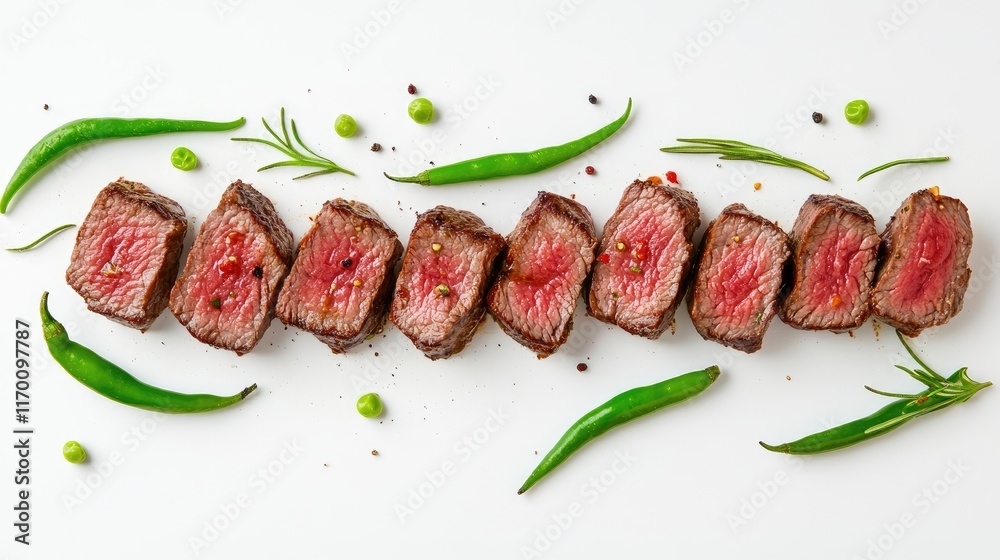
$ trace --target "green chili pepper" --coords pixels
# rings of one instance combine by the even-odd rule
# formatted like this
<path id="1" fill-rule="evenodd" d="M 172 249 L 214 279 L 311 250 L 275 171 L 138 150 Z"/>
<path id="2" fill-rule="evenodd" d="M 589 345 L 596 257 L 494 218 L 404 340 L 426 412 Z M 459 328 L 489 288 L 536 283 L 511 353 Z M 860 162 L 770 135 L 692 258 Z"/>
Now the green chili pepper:
<path id="1" fill-rule="evenodd" d="M 8 248 L 5 250 L 15 252 L 24 252 L 32 249 L 48 240 L 50 238 L 70 228 L 76 227 L 76 224 L 64 224 L 66 225 L 59 226 L 44 234 L 36 240 L 22 247 Z"/>
<path id="2" fill-rule="evenodd" d="M 189 149 L 185 147 L 177 147 L 172 153 L 170 159 L 173 166 L 178 169 L 184 171 L 190 171 L 196 168 L 198 163 L 197 156 Z"/>
<path id="3" fill-rule="evenodd" d="M 618 119 L 596 131 L 579 139 L 561 145 L 542 148 L 531 152 L 509 153 L 491 155 L 442 166 L 423 171 L 412 177 L 395 177 L 385 174 L 387 178 L 399 182 L 418 183 L 425 186 L 487 180 L 501 177 L 530 174 L 542 171 L 580 155 L 605 140 L 621 128 L 628 118 L 633 101 L 629 99 L 626 111 Z"/>
<path id="4" fill-rule="evenodd" d="M 714 365 L 705 369 L 684 374 L 652 385 L 631 389 L 618 395 L 586 414 L 569 429 L 543 459 L 518 491 L 521 495 L 559 465 L 585 444 L 613 428 L 649 413 L 685 400 L 702 392 L 712 384 L 720 374 L 718 366 Z"/>
<path id="5" fill-rule="evenodd" d="M 86 386 L 104 396 L 121 403 L 139 408 L 167 413 L 186 413 L 210 411 L 223 408 L 240 402 L 257 388 L 254 384 L 235 395 L 226 397 L 204 394 L 184 394 L 162 389 L 146 384 L 91 350 L 69 339 L 64 326 L 52 317 L 47 306 L 48 292 L 43 292 L 40 305 L 43 334 L 52 357 L 72 376 Z"/>
<path id="6" fill-rule="evenodd" d="M 241 118 L 230 122 L 217 122 L 190 120 L 158 119 L 85 118 L 67 123 L 50 132 L 31 148 L 22 160 L 9 182 L 0 200 L 0 214 L 5 213 L 15 194 L 26 185 L 31 178 L 73 148 L 101 140 L 144 136 L 176 132 L 223 131 L 238 128 L 244 124 L 245 119 Z"/>
<path id="7" fill-rule="evenodd" d="M 843 448 L 887 433 L 920 416 L 967 400 L 980 390 L 990 386 L 991 382 L 978 383 L 968 377 L 967 368 L 963 367 L 946 379 L 922 362 L 907 344 L 898 330 L 897 336 L 909 354 L 923 369 L 916 368 L 912 370 L 900 365 L 895 366 L 929 387 L 925 391 L 911 395 L 890 393 L 865 387 L 874 393 L 899 399 L 866 417 L 781 445 L 770 445 L 760 441 L 763 447 L 771 451 L 793 454 L 816 454 Z"/>

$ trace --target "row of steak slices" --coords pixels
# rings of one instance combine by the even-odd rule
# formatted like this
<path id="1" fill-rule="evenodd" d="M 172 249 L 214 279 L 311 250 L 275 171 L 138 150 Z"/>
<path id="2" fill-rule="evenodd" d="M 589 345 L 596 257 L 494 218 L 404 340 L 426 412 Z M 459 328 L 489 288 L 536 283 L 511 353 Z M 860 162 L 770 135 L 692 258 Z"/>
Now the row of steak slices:
<path id="1" fill-rule="evenodd" d="M 94 311 L 144 331 L 167 306 L 195 338 L 214 346 L 246 354 L 257 344 L 275 314 L 282 322 L 313 334 L 339 354 L 381 329 L 387 316 L 429 359 L 447 358 L 465 347 L 489 312 L 507 334 L 542 357 L 553 354 L 568 338 L 577 301 L 583 291 L 589 315 L 653 340 L 665 331 L 686 291 L 691 318 L 700 336 L 746 352 L 757 351 L 774 314 L 797 329 L 846 331 L 861 326 L 871 313 L 909 335 L 946 322 L 960 310 L 970 274 L 967 263 L 973 237 L 966 207 L 959 201 L 925 189 L 904 200 L 880 238 L 871 215 L 861 205 L 837 196 L 811 195 L 803 206 L 789 238 L 777 225 L 734 203 L 709 224 L 697 251 L 692 241 L 701 219 L 695 196 L 677 187 L 640 181 L 628 185 L 598 244 L 590 212 L 576 201 L 541 191 L 505 240 L 471 212 L 440 206 L 419 215 L 405 252 L 395 232 L 366 204 L 338 199 L 326 203 L 295 251 L 292 235 L 266 197 L 240 180 L 230 185 L 200 228 L 180 278 L 176 278 L 187 223 L 181 206 L 142 185 L 121 179 L 103 189 L 80 230 L 66 279 Z M 397 279 L 396 263 L 403 256 Z"/>

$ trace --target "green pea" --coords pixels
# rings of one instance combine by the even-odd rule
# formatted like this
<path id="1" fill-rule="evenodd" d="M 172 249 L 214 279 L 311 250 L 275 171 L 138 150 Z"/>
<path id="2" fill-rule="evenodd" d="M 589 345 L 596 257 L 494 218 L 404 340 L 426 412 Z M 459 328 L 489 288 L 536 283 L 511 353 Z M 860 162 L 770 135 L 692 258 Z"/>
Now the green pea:
<path id="1" fill-rule="evenodd" d="M 189 171 L 194 169 L 198 164 L 197 156 L 189 149 L 185 147 L 177 147 L 172 153 L 170 159 L 173 166 L 178 169 L 184 171 Z"/>
<path id="2" fill-rule="evenodd" d="M 84 449 L 77 441 L 69 441 L 64 444 L 62 452 L 65 459 L 70 462 L 78 464 L 84 462 L 87 457 L 86 451 Z"/>
<path id="3" fill-rule="evenodd" d="M 358 127 L 354 118 L 346 114 L 341 114 L 336 118 L 334 127 L 336 132 L 340 137 L 347 138 L 352 137 L 357 131 Z"/>
<path id="4" fill-rule="evenodd" d="M 408 107 L 408 113 L 411 119 L 420 124 L 427 124 L 432 120 L 434 112 L 432 103 L 427 98 L 417 98 L 410 103 Z"/>
<path id="5" fill-rule="evenodd" d="M 870 108 L 868 103 L 864 100 L 859 100 L 850 101 L 845 107 L 844 113 L 847 121 L 852 124 L 859 125 L 865 123 L 869 115 Z"/>
<path id="6" fill-rule="evenodd" d="M 383 410 L 383 406 L 380 397 L 375 393 L 368 393 L 359 398 L 356 406 L 359 413 L 366 418 L 374 418 L 379 416 Z"/>

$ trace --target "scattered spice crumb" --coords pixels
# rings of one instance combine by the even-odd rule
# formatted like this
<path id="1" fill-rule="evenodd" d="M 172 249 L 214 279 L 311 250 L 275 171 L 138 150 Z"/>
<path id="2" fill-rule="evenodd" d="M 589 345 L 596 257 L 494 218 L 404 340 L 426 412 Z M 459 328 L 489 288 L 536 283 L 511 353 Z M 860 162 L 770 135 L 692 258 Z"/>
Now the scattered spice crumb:
<path id="1" fill-rule="evenodd" d="M 328 467 L 328 464 L 327 463 L 323 463 L 324 468 L 325 467 Z"/>
<path id="2" fill-rule="evenodd" d="M 659 176 L 649 176 L 645 181 L 656 185 L 660 185 L 663 183 L 662 178 L 661 180 Z"/>
<path id="3" fill-rule="evenodd" d="M 587 371 L 588 367 L 589 366 L 585 363 L 582 362 L 577 364 L 576 368 L 578 372 L 583 372 Z"/>
<path id="4" fill-rule="evenodd" d="M 818 124 L 822 122 L 823 121 L 823 117 L 822 113 L 817 112 L 813 112 L 812 114 L 812 118 L 813 122 Z"/>
<path id="5" fill-rule="evenodd" d="M 413 95 L 417 93 L 417 89 L 412 83 L 407 86 L 407 92 L 411 95 Z"/>
<path id="6" fill-rule="evenodd" d="M 573 201 L 574 199 L 575 201 L 576 197 L 575 193 L 571 193 L 571 195 L 570 196 Z"/>
<path id="7" fill-rule="evenodd" d="M 374 352 L 374 356 L 377 357 L 379 357 L 379 352 L 375 351 L 377 352 Z"/>
<path id="8" fill-rule="evenodd" d="M 373 449 L 371 452 L 371 455 L 376 456 L 380 455 L 378 451 Z"/>
<path id="9" fill-rule="evenodd" d="M 586 166 L 585 171 L 586 175 L 594 175 L 596 171 L 594 167 L 592 166 Z"/>
<path id="10" fill-rule="evenodd" d="M 677 334 L 676 333 L 676 319 L 675 317 L 671 319 L 670 327 L 671 333 L 673 335 Z"/>
<path id="11" fill-rule="evenodd" d="M 753 187 L 755 191 L 759 191 L 761 189 L 762 185 L 760 182 L 757 182 L 753 184 Z"/>
<path id="12" fill-rule="evenodd" d="M 47 110 L 49 109 L 49 105 L 47 103 L 43 105 L 43 110 Z"/>
<path id="13" fill-rule="evenodd" d="M 433 166 L 435 165 L 434 161 L 429 161 L 429 165 Z"/>
<path id="14" fill-rule="evenodd" d="M 538 453 L 537 449 L 535 452 L 534 450 L 534 454 L 537 455 Z"/>
<path id="15" fill-rule="evenodd" d="M 371 149 L 372 152 L 377 152 L 381 151 L 382 147 L 381 144 L 380 144 L 376 142 L 372 144 Z"/>
<path id="16" fill-rule="evenodd" d="M 391 149 L 392 151 L 396 151 L 396 147 L 394 146 L 392 146 Z"/>
<path id="17" fill-rule="evenodd" d="M 597 98 L 592 94 L 591 93 L 588 97 L 588 100 L 590 104 L 596 104 L 597 102 Z"/>
<path id="18" fill-rule="evenodd" d="M 791 377 L 786 375 L 786 380 L 790 381 L 791 379 Z"/>

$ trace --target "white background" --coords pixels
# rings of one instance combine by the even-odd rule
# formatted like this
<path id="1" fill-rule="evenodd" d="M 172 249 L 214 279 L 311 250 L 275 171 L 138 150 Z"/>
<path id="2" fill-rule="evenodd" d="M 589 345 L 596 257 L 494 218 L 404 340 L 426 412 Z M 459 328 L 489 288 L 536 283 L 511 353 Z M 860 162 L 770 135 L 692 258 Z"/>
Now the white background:
<path id="1" fill-rule="evenodd" d="M 312 337 L 274 322 L 256 350 L 243 357 L 202 346 L 166 312 L 145 335 L 90 314 L 63 279 L 74 237 L 67 233 L 30 254 L 2 254 L 0 335 L 11 348 L 15 318 L 30 320 L 33 328 L 31 547 L 13 543 L 13 438 L 9 434 L 0 452 L 0 558 L 452 557 L 903 558 L 982 557 L 994 549 L 1000 499 L 997 389 L 907 426 L 887 437 L 832 454 L 793 460 L 761 450 L 758 439 L 778 443 L 868 414 L 888 402 L 862 385 L 907 392 L 921 388 L 891 364 L 906 362 L 891 330 L 866 324 L 852 336 L 798 332 L 774 321 L 759 352 L 748 357 L 700 339 L 682 310 L 675 333 L 651 342 L 579 315 L 568 344 L 543 362 L 510 340 L 490 319 L 463 354 L 431 363 L 394 328 L 340 357 Z M 798 2 L 643 3 L 546 1 L 484 6 L 467 2 L 243 2 L 97 3 L 36 1 L 4 2 L 1 21 L 2 121 L 0 176 L 9 176 L 34 141 L 65 121 L 88 116 L 151 116 L 249 120 L 238 135 L 262 135 L 259 120 L 285 106 L 308 144 L 356 173 L 291 182 L 293 170 L 254 171 L 279 155 L 228 141 L 229 133 L 177 135 L 105 143 L 49 170 L 0 219 L 0 246 L 18 245 L 61 223 L 82 221 L 98 189 L 122 175 L 179 201 L 197 227 L 230 180 L 241 177 L 269 196 L 298 238 L 324 200 L 339 196 L 366 201 L 406 239 L 416 213 L 440 203 L 472 210 L 505 235 L 540 188 L 577 196 L 602 226 L 629 181 L 673 169 L 700 201 L 703 226 L 727 204 L 739 201 L 788 228 L 809 193 L 837 193 L 869 207 L 880 229 L 907 193 L 934 185 L 968 204 L 975 233 L 973 280 L 964 311 L 947 325 L 920 335 L 915 347 L 946 375 L 966 364 L 975 380 L 995 380 L 998 240 L 996 179 L 998 5 L 983 2 L 849 1 L 824 7 Z M 257 381 L 259 392 L 238 407 L 214 414 L 163 417 L 115 404 L 86 389 L 45 358 L 36 305 L 43 289 L 51 290 L 51 310 L 84 342 L 149 382 L 182 391 L 226 394 Z M 573 420 L 614 394 L 716 363 L 724 376 L 703 396 L 615 431 L 587 447 L 523 497 L 514 491 Z M 619 116 L 631 95 L 636 106 L 628 124 L 599 150 L 538 175 L 479 184 L 432 188 L 392 184 L 381 176 L 501 151 L 531 149 L 580 137 Z M 669 156 L 657 150 L 683 136 L 730 137 L 775 148 L 830 172 L 829 184 L 796 170 L 718 161 L 709 156 Z M 856 183 L 859 173 L 886 161 L 932 153 L 952 155 L 950 163 L 890 170 Z M 439 115 L 431 126 L 416 125 L 405 116 L 410 82 L 435 103 Z M 387 412 L 376 422 L 357 415 L 353 401 L 370 389 L 382 394 Z M 869 100 L 873 117 L 860 128 L 843 121 L 842 106 L 855 97 Z M 168 154 L 179 144 L 195 150 L 203 164 L 191 174 L 172 169 Z M 8 354 L 0 419 L 13 429 L 13 358 Z M 332 134 L 333 119 L 342 112 L 356 116 L 362 131 L 347 141 Z M 69 465 L 59 451 L 68 439 L 81 440 L 91 455 L 86 465 Z M 220 517 L 243 493 L 235 520 Z M 821 126 L 808 118 L 814 109 L 827 115 Z"/>

